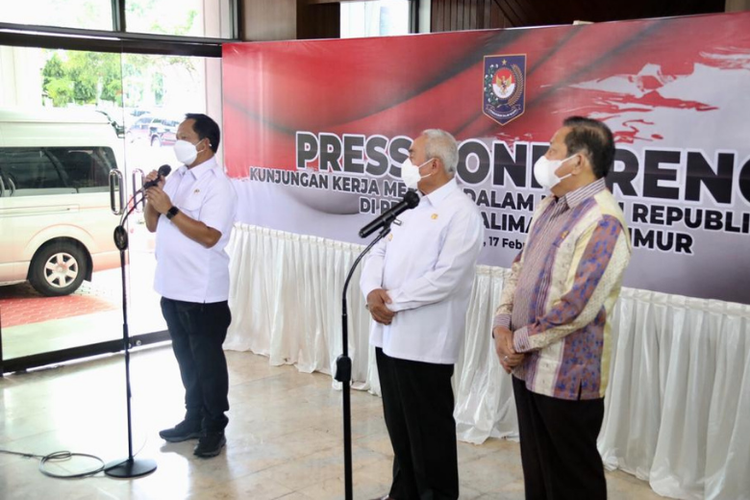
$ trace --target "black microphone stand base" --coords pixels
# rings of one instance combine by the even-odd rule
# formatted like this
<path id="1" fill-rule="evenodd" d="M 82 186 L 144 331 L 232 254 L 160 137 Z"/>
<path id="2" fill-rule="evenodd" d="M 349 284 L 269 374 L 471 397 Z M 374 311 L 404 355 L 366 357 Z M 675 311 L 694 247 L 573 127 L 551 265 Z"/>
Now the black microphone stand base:
<path id="1" fill-rule="evenodd" d="M 104 471 L 107 476 L 118 478 L 132 478 L 144 476 L 156 470 L 157 466 L 156 462 L 151 459 L 142 459 L 128 458 L 128 459 L 112 462 L 106 465 Z"/>

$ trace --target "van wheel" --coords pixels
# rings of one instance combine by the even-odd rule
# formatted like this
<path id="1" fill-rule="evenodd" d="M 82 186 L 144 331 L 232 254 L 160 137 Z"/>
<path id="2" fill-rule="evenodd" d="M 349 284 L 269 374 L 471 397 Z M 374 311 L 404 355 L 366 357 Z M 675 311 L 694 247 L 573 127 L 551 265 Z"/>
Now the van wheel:
<path id="1" fill-rule="evenodd" d="M 159 137 L 158 136 L 154 136 L 151 140 L 151 146 L 154 147 L 161 147 L 161 141 Z"/>
<path id="2" fill-rule="evenodd" d="M 29 276 L 30 283 L 38 292 L 46 296 L 58 296 L 69 295 L 79 288 L 87 274 L 87 261 L 83 252 L 79 247 L 68 242 L 55 242 L 44 246 L 38 251 L 32 260 Z"/>

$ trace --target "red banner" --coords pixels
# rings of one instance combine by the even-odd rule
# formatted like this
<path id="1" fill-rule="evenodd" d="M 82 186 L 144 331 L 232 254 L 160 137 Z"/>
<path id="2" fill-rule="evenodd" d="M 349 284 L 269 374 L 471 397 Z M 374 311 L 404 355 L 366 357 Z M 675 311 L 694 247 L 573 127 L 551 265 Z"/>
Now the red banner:
<path id="1" fill-rule="evenodd" d="M 356 230 L 404 193 L 398 174 L 411 140 L 426 128 L 442 128 L 454 134 L 460 144 L 459 182 L 483 211 L 487 239 L 480 263 L 508 267 L 521 244 L 533 209 L 545 193 L 533 179 L 532 166 L 565 116 L 582 115 L 604 120 L 616 134 L 617 160 L 607 182 L 623 205 L 633 238 L 634 256 L 625 285 L 665 292 L 750 303 L 746 284 L 750 279 L 750 184 L 750 12 L 575 26 L 479 31 L 364 39 L 225 44 L 223 58 L 225 165 L 241 190 L 243 221 L 281 229 L 361 243 Z"/>

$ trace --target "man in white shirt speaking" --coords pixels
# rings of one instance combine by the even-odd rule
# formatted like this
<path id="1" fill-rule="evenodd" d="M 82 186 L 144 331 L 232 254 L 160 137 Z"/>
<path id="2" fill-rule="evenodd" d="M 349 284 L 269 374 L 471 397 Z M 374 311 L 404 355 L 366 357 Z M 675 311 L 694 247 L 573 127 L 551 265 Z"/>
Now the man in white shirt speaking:
<path id="1" fill-rule="evenodd" d="M 186 418 L 173 428 L 160 431 L 160 436 L 168 442 L 179 442 L 199 438 L 194 454 L 200 457 L 218 456 L 226 442 L 224 430 L 228 422 L 225 412 L 229 409 L 227 364 L 222 346 L 231 320 L 228 304 L 229 282 L 229 256 L 225 251 L 236 214 L 237 198 L 234 188 L 215 158 L 220 139 L 219 125 L 205 114 L 188 114 L 178 128 L 174 150 L 177 158 L 183 165 L 171 175 L 146 191 L 147 203 L 144 212 L 148 230 L 156 233 L 156 257 L 155 290 L 162 296 L 161 306 L 169 331 L 185 391 Z M 148 180 L 158 179 L 158 172 L 154 171 L 147 176 Z"/>
<path id="2" fill-rule="evenodd" d="M 373 320 L 369 342 L 375 346 L 386 424 L 395 455 L 391 490 L 384 499 L 458 499 L 459 491 L 454 400 L 451 379 L 464 335 L 466 314 L 475 274 L 476 261 L 483 244 L 483 223 L 477 207 L 458 187 L 454 175 L 458 159 L 457 145 L 453 136 L 442 130 L 425 130 L 413 143 L 402 169 L 402 177 L 407 187 L 420 190 L 422 196 L 418 207 L 405 212 L 393 223 L 391 233 L 374 247 L 363 268 L 360 284 Z"/>

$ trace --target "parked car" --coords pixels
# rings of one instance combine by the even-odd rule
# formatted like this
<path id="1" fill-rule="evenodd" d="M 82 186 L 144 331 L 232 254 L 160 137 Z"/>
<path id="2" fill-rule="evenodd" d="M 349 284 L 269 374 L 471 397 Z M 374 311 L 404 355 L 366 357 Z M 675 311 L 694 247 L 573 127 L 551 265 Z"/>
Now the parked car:
<path id="1" fill-rule="evenodd" d="M 124 120 L 124 127 L 126 130 L 129 128 L 141 117 L 148 114 L 153 114 L 149 110 L 145 109 L 135 108 L 123 108 Z"/>
<path id="2" fill-rule="evenodd" d="M 123 138 L 125 137 L 125 127 L 117 122 L 110 114 L 105 111 L 101 110 L 95 110 L 104 115 L 108 120 L 111 125 L 115 131 L 118 137 Z"/>
<path id="3" fill-rule="evenodd" d="M 109 173 L 123 163 L 122 144 L 106 117 L 94 111 L 55 109 L 32 111 L 0 110 L 0 226 L 2 230 L 0 241 L 0 285 L 8 285 L 28 280 L 37 291 L 48 296 L 68 295 L 79 288 L 83 280 L 90 280 L 94 271 L 119 267 L 119 252 L 114 244 L 113 233 L 120 219 L 112 213 L 110 205 Z"/>
<path id="4" fill-rule="evenodd" d="M 173 145 L 176 141 L 176 134 L 180 121 L 176 119 L 153 116 L 154 115 L 143 115 L 126 131 L 126 139 L 129 143 L 144 142 L 154 147 L 159 147 L 163 145 Z"/>

